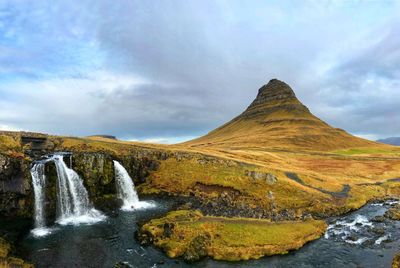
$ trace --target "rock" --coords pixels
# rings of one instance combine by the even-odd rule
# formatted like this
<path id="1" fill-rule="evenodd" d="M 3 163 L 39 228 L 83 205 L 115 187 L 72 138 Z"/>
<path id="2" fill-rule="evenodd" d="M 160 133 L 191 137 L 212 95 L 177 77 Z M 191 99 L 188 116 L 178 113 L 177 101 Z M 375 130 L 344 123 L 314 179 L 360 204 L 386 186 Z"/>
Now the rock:
<path id="1" fill-rule="evenodd" d="M 122 262 L 117 262 L 114 266 L 114 268 L 131 268 L 134 267 L 127 262 L 124 262 L 120 261 Z"/>
<path id="2" fill-rule="evenodd" d="M 385 221 L 385 217 L 383 216 L 377 216 L 371 220 L 374 222 L 376 222 L 381 223 Z"/>
<path id="3" fill-rule="evenodd" d="M 4 155 L 0 153 L 0 217 L 28 217 L 32 215 L 32 211 L 31 206 L 33 202 L 31 198 L 32 189 L 30 181 L 31 179 L 29 171 L 30 167 L 30 162 L 23 158 L 16 158 Z"/>
<path id="4" fill-rule="evenodd" d="M 174 223 L 165 223 L 163 226 L 164 231 L 163 232 L 163 236 L 167 237 L 167 238 L 171 237 L 172 233 L 173 235 Z"/>
<path id="5" fill-rule="evenodd" d="M 199 260 L 207 256 L 207 248 L 206 248 L 210 243 L 210 235 L 207 233 L 198 236 L 193 239 L 190 243 L 183 256 L 184 260 L 188 262 L 194 262 Z"/>
<path id="6" fill-rule="evenodd" d="M 375 241 L 370 239 L 367 240 L 362 243 L 363 246 L 370 247 L 374 245 L 375 243 Z"/>
<path id="7" fill-rule="evenodd" d="M 266 181 L 267 183 L 273 185 L 271 184 L 275 184 L 278 181 L 276 176 L 274 174 L 268 173 L 266 175 Z"/>
<path id="8" fill-rule="evenodd" d="M 246 176 L 250 177 L 254 180 L 266 180 L 264 181 L 271 185 L 276 183 L 277 182 L 277 178 L 274 174 L 270 173 L 264 173 L 256 171 L 252 171 L 246 170 L 245 173 Z"/>
<path id="9" fill-rule="evenodd" d="M 354 235 L 349 235 L 347 238 L 348 240 L 353 241 L 357 241 L 357 237 Z"/>
<path id="10" fill-rule="evenodd" d="M 385 233 L 385 229 L 382 227 L 375 227 L 371 229 L 371 233 L 372 232 L 379 235 L 384 235 Z"/>
<path id="11" fill-rule="evenodd" d="M 400 219 L 400 210 L 396 205 L 396 207 L 388 209 L 385 213 L 384 215 L 385 217 L 390 219 L 393 220 L 399 221 Z"/>

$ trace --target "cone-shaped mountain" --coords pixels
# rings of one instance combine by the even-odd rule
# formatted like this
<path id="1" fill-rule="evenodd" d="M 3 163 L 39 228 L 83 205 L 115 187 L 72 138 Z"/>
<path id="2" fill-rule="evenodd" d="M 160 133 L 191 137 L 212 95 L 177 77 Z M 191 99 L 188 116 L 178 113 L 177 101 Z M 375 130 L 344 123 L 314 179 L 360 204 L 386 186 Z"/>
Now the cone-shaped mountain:
<path id="1" fill-rule="evenodd" d="M 287 149 L 316 150 L 324 151 L 356 147 L 361 147 L 378 146 L 375 142 L 368 141 L 351 135 L 343 130 L 332 127 L 312 114 L 309 109 L 298 100 L 292 88 L 284 82 L 273 78 L 269 83 L 261 87 L 256 98 L 248 107 L 244 112 L 229 122 L 214 130 L 204 136 L 185 143 L 187 145 L 195 147 L 220 147 L 233 149 L 252 148 Z"/>

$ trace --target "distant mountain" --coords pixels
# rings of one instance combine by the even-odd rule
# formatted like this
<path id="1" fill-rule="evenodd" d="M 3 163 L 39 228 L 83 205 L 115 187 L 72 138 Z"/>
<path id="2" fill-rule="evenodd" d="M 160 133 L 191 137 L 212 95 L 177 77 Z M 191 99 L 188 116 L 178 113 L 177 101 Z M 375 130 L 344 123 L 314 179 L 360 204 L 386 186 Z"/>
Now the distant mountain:
<path id="1" fill-rule="evenodd" d="M 377 142 L 379 142 L 391 145 L 400 146 L 400 137 L 391 137 L 389 138 L 377 140 Z"/>
<path id="2" fill-rule="evenodd" d="M 299 101 L 291 87 L 285 83 L 276 79 L 271 79 L 269 83 L 261 87 L 256 98 L 244 112 L 229 122 L 214 130 L 202 137 L 183 143 L 192 147 L 209 147 L 226 148 L 238 150 L 248 148 L 260 148 L 294 150 L 298 149 L 323 151 L 357 147 L 383 146 L 377 143 L 369 141 L 353 136 L 341 129 L 332 127 L 311 113 L 308 108 Z"/>

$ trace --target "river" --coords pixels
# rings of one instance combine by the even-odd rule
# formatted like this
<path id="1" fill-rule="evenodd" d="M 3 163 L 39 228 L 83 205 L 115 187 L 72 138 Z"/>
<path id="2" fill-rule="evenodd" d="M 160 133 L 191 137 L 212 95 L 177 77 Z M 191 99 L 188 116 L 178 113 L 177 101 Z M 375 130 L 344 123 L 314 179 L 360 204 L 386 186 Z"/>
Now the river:
<path id="1" fill-rule="evenodd" d="M 33 263 L 38 267 L 113 267 L 118 262 L 123 262 L 130 267 L 230 267 L 373 267 L 390 267 L 394 254 L 400 250 L 400 222 L 393 221 L 386 219 L 382 222 L 374 220 L 376 216 L 380 216 L 396 202 L 370 203 L 357 211 L 342 217 L 329 219 L 330 224 L 326 235 L 318 240 L 310 243 L 299 250 L 285 255 L 267 257 L 257 260 L 231 263 L 216 261 L 208 259 L 192 264 L 188 264 L 179 259 L 168 259 L 164 253 L 153 247 L 143 247 L 134 239 L 134 233 L 137 229 L 137 223 L 161 216 L 171 209 L 174 204 L 174 200 L 154 200 L 157 205 L 152 208 L 133 211 L 125 211 L 119 210 L 108 213 L 107 218 L 97 224 L 73 226 L 75 225 L 55 226 L 51 234 L 40 238 L 36 238 L 29 234 L 19 243 L 24 258 Z"/>

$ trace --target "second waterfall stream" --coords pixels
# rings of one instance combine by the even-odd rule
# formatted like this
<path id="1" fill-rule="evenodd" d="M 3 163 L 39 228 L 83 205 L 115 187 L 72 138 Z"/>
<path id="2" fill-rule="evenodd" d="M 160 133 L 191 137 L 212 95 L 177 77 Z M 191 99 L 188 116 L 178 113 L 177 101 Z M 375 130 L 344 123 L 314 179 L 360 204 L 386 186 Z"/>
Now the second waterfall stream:
<path id="1" fill-rule="evenodd" d="M 154 205 L 153 203 L 144 201 L 139 201 L 139 199 L 132 179 L 129 175 L 127 171 L 119 162 L 114 160 L 115 177 L 117 193 L 118 198 L 123 202 L 121 209 L 129 211 L 132 210 L 153 207 Z"/>

